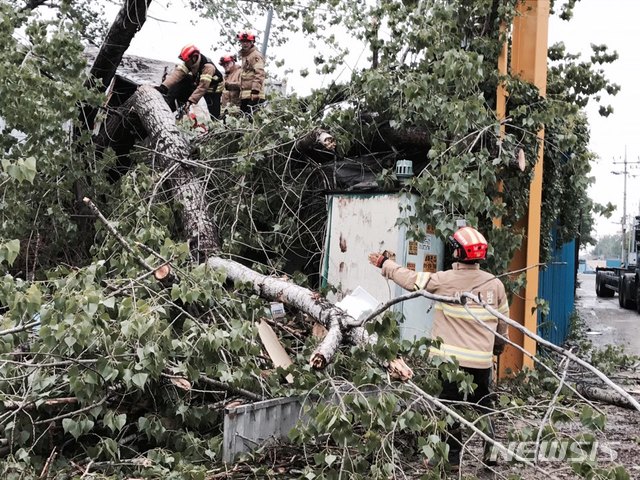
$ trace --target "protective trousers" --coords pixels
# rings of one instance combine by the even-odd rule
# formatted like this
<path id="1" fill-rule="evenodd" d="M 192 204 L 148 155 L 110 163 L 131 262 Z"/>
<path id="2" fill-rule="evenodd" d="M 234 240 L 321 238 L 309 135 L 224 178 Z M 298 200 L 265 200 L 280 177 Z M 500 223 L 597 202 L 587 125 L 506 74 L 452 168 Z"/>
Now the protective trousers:
<path id="1" fill-rule="evenodd" d="M 195 89 L 196 88 L 193 83 L 189 78 L 186 78 L 171 88 L 165 96 L 165 99 L 173 112 L 180 106 L 187 102 L 187 101 Z M 221 92 L 207 92 L 204 96 L 210 115 L 214 118 L 219 119 L 221 114 Z"/>
<path id="2" fill-rule="evenodd" d="M 459 367 L 462 371 L 473 376 L 473 381 L 477 386 L 473 394 L 465 398 L 467 402 L 475 404 L 474 407 L 480 415 L 489 414 L 493 411 L 493 396 L 491 391 L 492 375 L 492 368 L 482 369 L 478 369 L 463 367 Z M 447 429 L 445 441 L 449 446 L 449 463 L 459 463 L 459 458 L 463 442 L 461 425 L 457 422 Z M 439 396 L 441 399 L 455 401 L 465 401 L 464 395 L 460 393 L 456 382 L 449 382 L 441 376 L 440 378 L 443 389 Z M 480 424 L 480 428 L 491 438 L 495 438 L 495 433 L 493 423 L 490 416 L 486 416 Z M 487 459 L 491 451 L 491 445 L 484 442 L 484 452 L 483 457 Z"/>

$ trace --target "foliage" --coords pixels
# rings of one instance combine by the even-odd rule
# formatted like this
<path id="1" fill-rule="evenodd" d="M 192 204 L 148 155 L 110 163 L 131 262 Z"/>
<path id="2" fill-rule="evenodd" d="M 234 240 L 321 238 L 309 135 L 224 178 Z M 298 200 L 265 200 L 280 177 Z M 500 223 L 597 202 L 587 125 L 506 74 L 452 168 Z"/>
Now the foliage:
<path id="1" fill-rule="evenodd" d="M 0 59 L 0 167 L 0 182 L 3 192 L 0 204 L 1 240 L 21 240 L 22 254 L 17 269 L 30 276 L 40 263 L 45 269 L 62 261 L 76 263 L 82 258 L 80 249 L 69 248 L 69 245 L 82 245 L 84 240 L 76 222 L 72 220 L 76 213 L 73 186 L 79 182 L 84 182 L 86 157 L 78 156 L 79 147 L 86 148 L 87 157 L 91 158 L 91 148 L 87 144 L 87 138 L 81 138 L 77 144 L 70 141 L 70 130 L 78 119 L 78 102 L 96 102 L 98 98 L 84 87 L 86 62 L 81 41 L 85 25 L 67 7 L 63 7 L 58 18 L 45 19 L 22 12 L 9 2 L 0 4 L 0 43 L 3 53 Z M 89 174 L 101 175 L 105 163 L 96 161 L 91 165 L 87 164 Z"/>
<path id="2" fill-rule="evenodd" d="M 452 418 L 441 415 L 406 386 L 390 384 L 381 363 L 402 353 L 415 369 L 418 387 L 437 395 L 440 377 L 458 381 L 462 393 L 475 389 L 468 375 L 427 355 L 428 340 L 411 344 L 397 342 L 398 318 L 387 314 L 370 325 L 379 340 L 368 349 L 344 348 L 326 372 L 312 372 L 306 361 L 315 344 L 308 327 L 293 311 L 278 333 L 296 365 L 294 385 L 283 384 L 284 371 L 273 371 L 256 337 L 255 321 L 268 316 L 268 306 L 245 285 L 229 285 L 224 274 L 191 263 L 169 192 L 160 189 L 161 175 L 140 151 L 131 170 L 114 185 L 107 174 L 117 161 L 112 151 L 95 153 L 88 134 L 74 136 L 80 103 L 100 104 L 102 98 L 87 90 L 83 46 L 95 26 L 86 3 L 60 2 L 55 18 L 48 20 L 11 3 L 1 5 L 0 107 L 5 125 L 0 132 L 2 168 L 0 318 L 0 338 L 0 455 L 8 455 L 0 470 L 2 478 L 40 476 L 53 450 L 58 451 L 50 468 L 58 478 L 68 478 L 94 468 L 106 476 L 140 475 L 167 478 L 201 478 L 220 464 L 222 408 L 233 400 L 309 394 L 309 421 L 291 437 L 304 454 L 299 457 L 301 478 L 389 478 L 417 459 L 416 475 L 427 458 L 445 463 L 446 447 L 440 435 Z M 462 0 L 425 2 L 328 2 L 309 1 L 303 10 L 283 0 L 271 4 L 288 27 L 336 47 L 316 54 L 318 70 L 330 74 L 347 48 L 331 31 L 339 25 L 370 46 L 373 68 L 353 72 L 351 82 L 316 91 L 307 98 L 274 98 L 251 120 L 231 115 L 198 140 L 198 165 L 210 211 L 220 231 L 224 252 L 267 272 L 292 274 L 297 282 L 315 286 L 325 224 L 323 191 L 333 186 L 329 163 L 375 156 L 380 181 L 394 181 L 388 170 L 398 158 L 414 158 L 418 173 L 411 185 L 421 196 L 413 223 L 430 222 L 441 236 L 449 234 L 460 216 L 487 232 L 492 245 L 489 269 L 503 273 L 523 236 L 518 224 L 525 210 L 541 125 L 545 125 L 545 182 L 543 217 L 546 232 L 555 224 L 563 241 L 589 233 L 588 125 L 580 109 L 603 91 L 617 91 L 593 65 L 615 59 L 602 47 L 595 47 L 592 63 L 581 63 L 558 46 L 551 49 L 548 98 L 517 78 L 496 76 L 495 61 L 502 42 L 499 25 L 514 18 L 516 1 Z M 137 254 L 131 254 L 100 226 L 89 229 L 77 204 L 82 194 L 93 197 Z M 198 1 L 194 6 L 221 19 L 228 34 L 245 21 L 244 12 L 269 5 Z M 320 125 L 339 140 L 336 156 L 325 153 L 300 154 L 295 142 Z M 162 288 L 139 267 L 136 255 L 155 265 L 169 258 L 182 280 L 168 289 Z M 382 132 L 388 128 L 400 133 L 414 128 L 428 134 L 427 150 L 386 143 Z M 507 131 L 502 136 L 494 112 L 496 86 L 503 80 L 509 92 Z M 525 393 L 516 389 L 499 404 L 522 416 L 530 415 Z M 538 375 L 525 383 L 548 401 L 558 380 Z M 280 475 L 264 465 L 252 465 L 238 475 Z M 511 163 L 521 147 L 527 159 L 525 172 L 514 169 Z M 322 400 L 344 387 L 351 389 L 334 403 Z M 372 386 L 385 386 L 382 395 L 366 397 Z M 585 429 L 601 421 L 587 412 Z M 504 229 L 492 228 L 494 217 L 502 217 Z M 282 29 L 275 38 L 285 39 L 290 31 Z M 581 407 L 568 412 L 579 418 Z M 509 435 L 520 434 L 516 424 Z"/>
<path id="3" fill-rule="evenodd" d="M 600 238 L 597 241 L 590 253 L 592 256 L 599 258 L 620 258 L 622 247 L 622 237 L 619 233 L 614 235 L 604 235 Z"/>

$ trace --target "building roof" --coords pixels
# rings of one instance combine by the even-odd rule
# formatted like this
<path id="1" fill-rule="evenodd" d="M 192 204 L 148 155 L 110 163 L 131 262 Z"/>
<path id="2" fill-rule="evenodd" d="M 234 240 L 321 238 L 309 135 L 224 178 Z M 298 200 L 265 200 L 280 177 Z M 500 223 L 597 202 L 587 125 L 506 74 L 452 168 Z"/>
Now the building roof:
<path id="1" fill-rule="evenodd" d="M 121 76 L 138 84 L 160 84 L 166 68 L 169 73 L 175 67 L 176 63 L 174 63 L 148 58 L 125 54 L 118 68 L 116 73 Z M 88 64 L 92 65 L 98 53 L 98 49 L 94 47 L 88 47 L 85 51 L 87 56 Z"/>

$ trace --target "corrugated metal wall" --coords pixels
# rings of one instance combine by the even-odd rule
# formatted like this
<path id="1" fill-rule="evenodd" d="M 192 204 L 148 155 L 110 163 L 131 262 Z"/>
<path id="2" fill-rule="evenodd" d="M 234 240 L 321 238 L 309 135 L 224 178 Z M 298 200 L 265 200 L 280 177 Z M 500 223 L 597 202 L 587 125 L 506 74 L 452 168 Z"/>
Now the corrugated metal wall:
<path id="1" fill-rule="evenodd" d="M 556 345 L 560 345 L 565 341 L 569 331 L 570 316 L 574 310 L 576 262 L 576 242 L 574 240 L 555 249 L 547 268 L 540 273 L 539 286 L 540 297 L 549 303 L 550 310 L 549 315 L 544 317 L 538 313 L 538 334 Z M 557 237 L 554 228 L 553 235 L 553 244 L 556 245 Z"/>

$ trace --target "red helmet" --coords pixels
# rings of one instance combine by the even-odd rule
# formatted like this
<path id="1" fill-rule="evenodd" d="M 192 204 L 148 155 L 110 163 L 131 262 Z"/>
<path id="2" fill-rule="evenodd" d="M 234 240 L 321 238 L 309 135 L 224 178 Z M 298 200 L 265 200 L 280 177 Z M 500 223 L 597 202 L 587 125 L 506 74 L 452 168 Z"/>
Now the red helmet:
<path id="1" fill-rule="evenodd" d="M 228 63 L 237 61 L 237 59 L 236 55 L 227 55 L 220 57 L 219 64 L 219 65 L 223 66 Z"/>
<path id="2" fill-rule="evenodd" d="M 237 39 L 240 41 L 248 41 L 255 42 L 255 35 L 252 33 L 245 31 L 244 31 L 237 34 Z"/>
<path id="3" fill-rule="evenodd" d="M 179 58 L 184 61 L 188 61 L 193 55 L 200 54 L 200 50 L 194 45 L 193 44 L 189 44 L 185 46 L 184 46 L 181 51 L 179 55 Z"/>
<path id="4" fill-rule="evenodd" d="M 448 239 L 456 250 L 458 259 L 463 261 L 476 260 L 485 260 L 488 247 L 488 244 L 484 236 L 474 228 L 466 226 L 459 229 Z"/>

